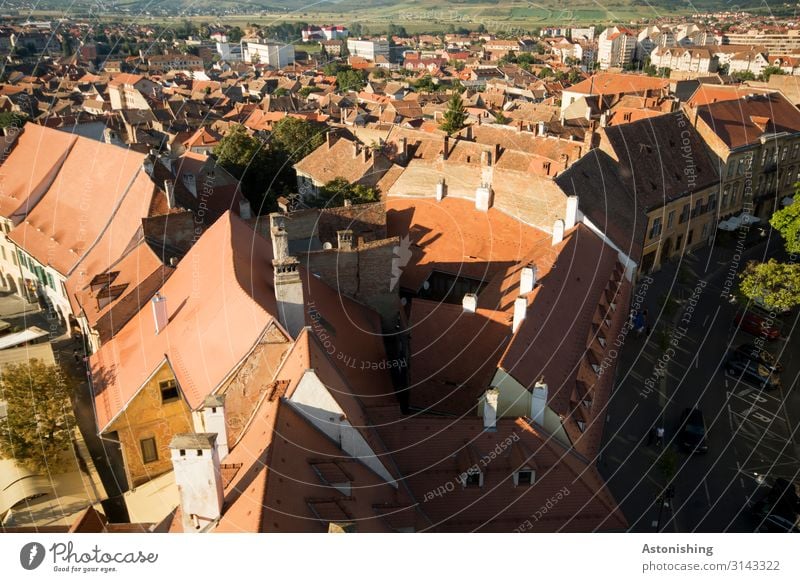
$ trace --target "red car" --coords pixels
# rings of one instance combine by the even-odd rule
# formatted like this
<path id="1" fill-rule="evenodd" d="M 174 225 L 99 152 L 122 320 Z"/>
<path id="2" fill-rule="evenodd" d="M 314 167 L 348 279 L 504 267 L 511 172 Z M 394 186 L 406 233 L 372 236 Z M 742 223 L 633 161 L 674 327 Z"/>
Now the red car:
<path id="1" fill-rule="evenodd" d="M 768 340 L 774 340 L 780 338 L 780 329 L 776 326 L 774 322 L 769 322 L 768 319 L 756 314 L 749 312 L 739 312 L 735 318 L 735 323 L 744 331 L 753 335 L 762 337 Z"/>

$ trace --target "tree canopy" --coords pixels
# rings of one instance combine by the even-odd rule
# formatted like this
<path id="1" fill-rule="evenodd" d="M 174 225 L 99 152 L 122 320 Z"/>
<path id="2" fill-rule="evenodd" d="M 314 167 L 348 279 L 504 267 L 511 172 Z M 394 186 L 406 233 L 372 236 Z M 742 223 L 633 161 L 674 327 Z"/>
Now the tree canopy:
<path id="1" fill-rule="evenodd" d="M 71 458 L 72 438 L 71 431 L 75 424 L 70 398 L 73 390 L 73 384 L 58 366 L 44 364 L 40 360 L 33 359 L 23 364 L 12 364 L 4 366 L 0 386 L 0 398 L 7 404 L 7 418 L 0 422 L 0 454 L 35 472 L 59 472 L 67 467 Z"/>
<path id="2" fill-rule="evenodd" d="M 440 124 L 440 129 L 451 135 L 466 126 L 467 114 L 461 96 L 455 91 L 448 102 L 448 107 L 444 114 L 442 122 Z"/>
<path id="3" fill-rule="evenodd" d="M 340 91 L 359 91 L 364 87 L 365 79 L 363 72 L 358 70 L 350 69 L 343 69 L 336 72 L 337 86 Z"/>
<path id="4" fill-rule="evenodd" d="M 785 310 L 790 309 L 800 304 L 800 265 L 793 263 L 781 263 L 774 259 L 770 259 L 767 263 L 760 263 L 751 261 L 740 276 L 741 280 L 739 290 L 746 297 L 752 300 L 761 302 L 768 309 Z"/>
<path id="5" fill-rule="evenodd" d="M 780 232 L 785 242 L 785 247 L 788 252 L 794 254 L 800 253 L 800 188 L 795 192 L 795 201 L 790 205 L 774 213 L 770 221 L 771 226 Z"/>
<path id="6" fill-rule="evenodd" d="M 315 205 L 323 207 L 342 206 L 347 199 L 354 204 L 366 203 L 379 201 L 380 197 L 375 189 L 359 184 L 352 184 L 344 178 L 339 177 L 332 180 L 325 184 L 320 190 Z"/>

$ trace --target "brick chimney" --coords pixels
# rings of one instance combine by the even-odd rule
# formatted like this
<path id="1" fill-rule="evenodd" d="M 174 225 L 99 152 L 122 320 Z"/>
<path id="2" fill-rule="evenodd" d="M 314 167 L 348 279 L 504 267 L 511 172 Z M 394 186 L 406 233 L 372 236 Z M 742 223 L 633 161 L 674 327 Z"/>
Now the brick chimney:
<path id="1" fill-rule="evenodd" d="M 448 158 L 450 146 L 450 139 L 448 135 L 443 136 L 443 149 L 442 158 L 443 160 L 447 160 Z"/>
<path id="2" fill-rule="evenodd" d="M 348 229 L 346 230 L 341 230 L 337 231 L 337 241 L 339 250 L 348 251 L 352 250 L 353 246 L 353 231 Z"/>
<path id="3" fill-rule="evenodd" d="M 169 445 L 174 472 L 175 481 L 179 491 L 182 523 L 184 533 L 199 533 L 214 525 L 220 518 L 224 500 L 224 494 L 220 466 L 220 458 L 216 447 L 217 433 L 187 433 L 175 435 Z"/>

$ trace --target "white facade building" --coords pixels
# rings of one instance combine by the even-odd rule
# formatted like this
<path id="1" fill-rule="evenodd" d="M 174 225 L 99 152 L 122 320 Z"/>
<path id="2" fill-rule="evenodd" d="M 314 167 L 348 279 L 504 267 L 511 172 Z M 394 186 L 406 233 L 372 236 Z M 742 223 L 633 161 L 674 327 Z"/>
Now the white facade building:
<path id="1" fill-rule="evenodd" d="M 282 68 L 295 63 L 295 53 L 293 45 L 269 41 L 265 41 L 260 40 L 242 40 L 241 47 L 242 60 L 249 63 L 256 62 L 277 68 Z"/>
<path id="2" fill-rule="evenodd" d="M 612 68 L 621 68 L 632 62 L 637 40 L 636 36 L 629 30 L 623 27 L 616 26 L 605 30 L 600 34 L 598 42 L 598 50 L 597 55 L 600 69 L 605 70 Z"/>
<path id="3" fill-rule="evenodd" d="M 350 55 L 360 57 L 369 60 L 374 61 L 377 56 L 381 55 L 389 59 L 390 53 L 388 40 L 373 40 L 347 39 L 347 48 Z"/>

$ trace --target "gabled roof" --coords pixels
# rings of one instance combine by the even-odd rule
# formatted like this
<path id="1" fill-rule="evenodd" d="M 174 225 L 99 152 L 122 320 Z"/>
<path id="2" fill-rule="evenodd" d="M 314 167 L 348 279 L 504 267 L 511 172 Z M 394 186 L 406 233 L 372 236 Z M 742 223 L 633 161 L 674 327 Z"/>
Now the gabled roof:
<path id="1" fill-rule="evenodd" d="M 670 80 L 642 75 L 615 73 L 596 73 L 595 75 L 565 89 L 566 91 L 590 95 L 612 95 L 630 93 L 642 93 L 648 91 L 666 90 L 669 86 Z"/>
<path id="2" fill-rule="evenodd" d="M 150 376 L 166 360 L 173 370 L 185 400 L 192 409 L 199 407 L 203 399 L 217 387 L 251 349 L 273 319 L 276 308 L 272 285 L 271 248 L 268 242 L 253 232 L 244 222 L 227 212 L 201 237 L 160 290 L 167 303 L 168 325 L 156 335 L 152 308 L 148 304 L 90 359 L 98 428 L 103 431 L 112 419 L 121 412 Z"/>
<path id="3" fill-rule="evenodd" d="M 153 184 L 142 168 L 144 156 L 131 150 L 78 136 L 66 159 L 42 199 L 28 215 L 9 235 L 12 240 L 42 264 L 49 264 L 61 274 L 67 275 L 107 228 L 119 207 L 129 195 L 135 200 L 152 195 Z M 60 132 L 46 129 L 55 141 L 60 139 Z"/>
<path id="4" fill-rule="evenodd" d="M 735 100 L 713 103 L 697 108 L 698 116 L 729 148 L 733 149 L 757 142 L 762 135 L 781 132 L 800 133 L 800 111 L 781 94 L 776 92 L 759 95 L 752 95 Z M 756 122 L 760 118 L 765 118 L 770 121 L 765 127 Z"/>
<path id="5" fill-rule="evenodd" d="M 1 166 L 2 184 L 0 191 L 0 215 L 10 219 L 15 223 L 19 223 L 47 191 L 78 138 L 68 133 L 52 130 L 29 122 L 24 127 Z"/>

